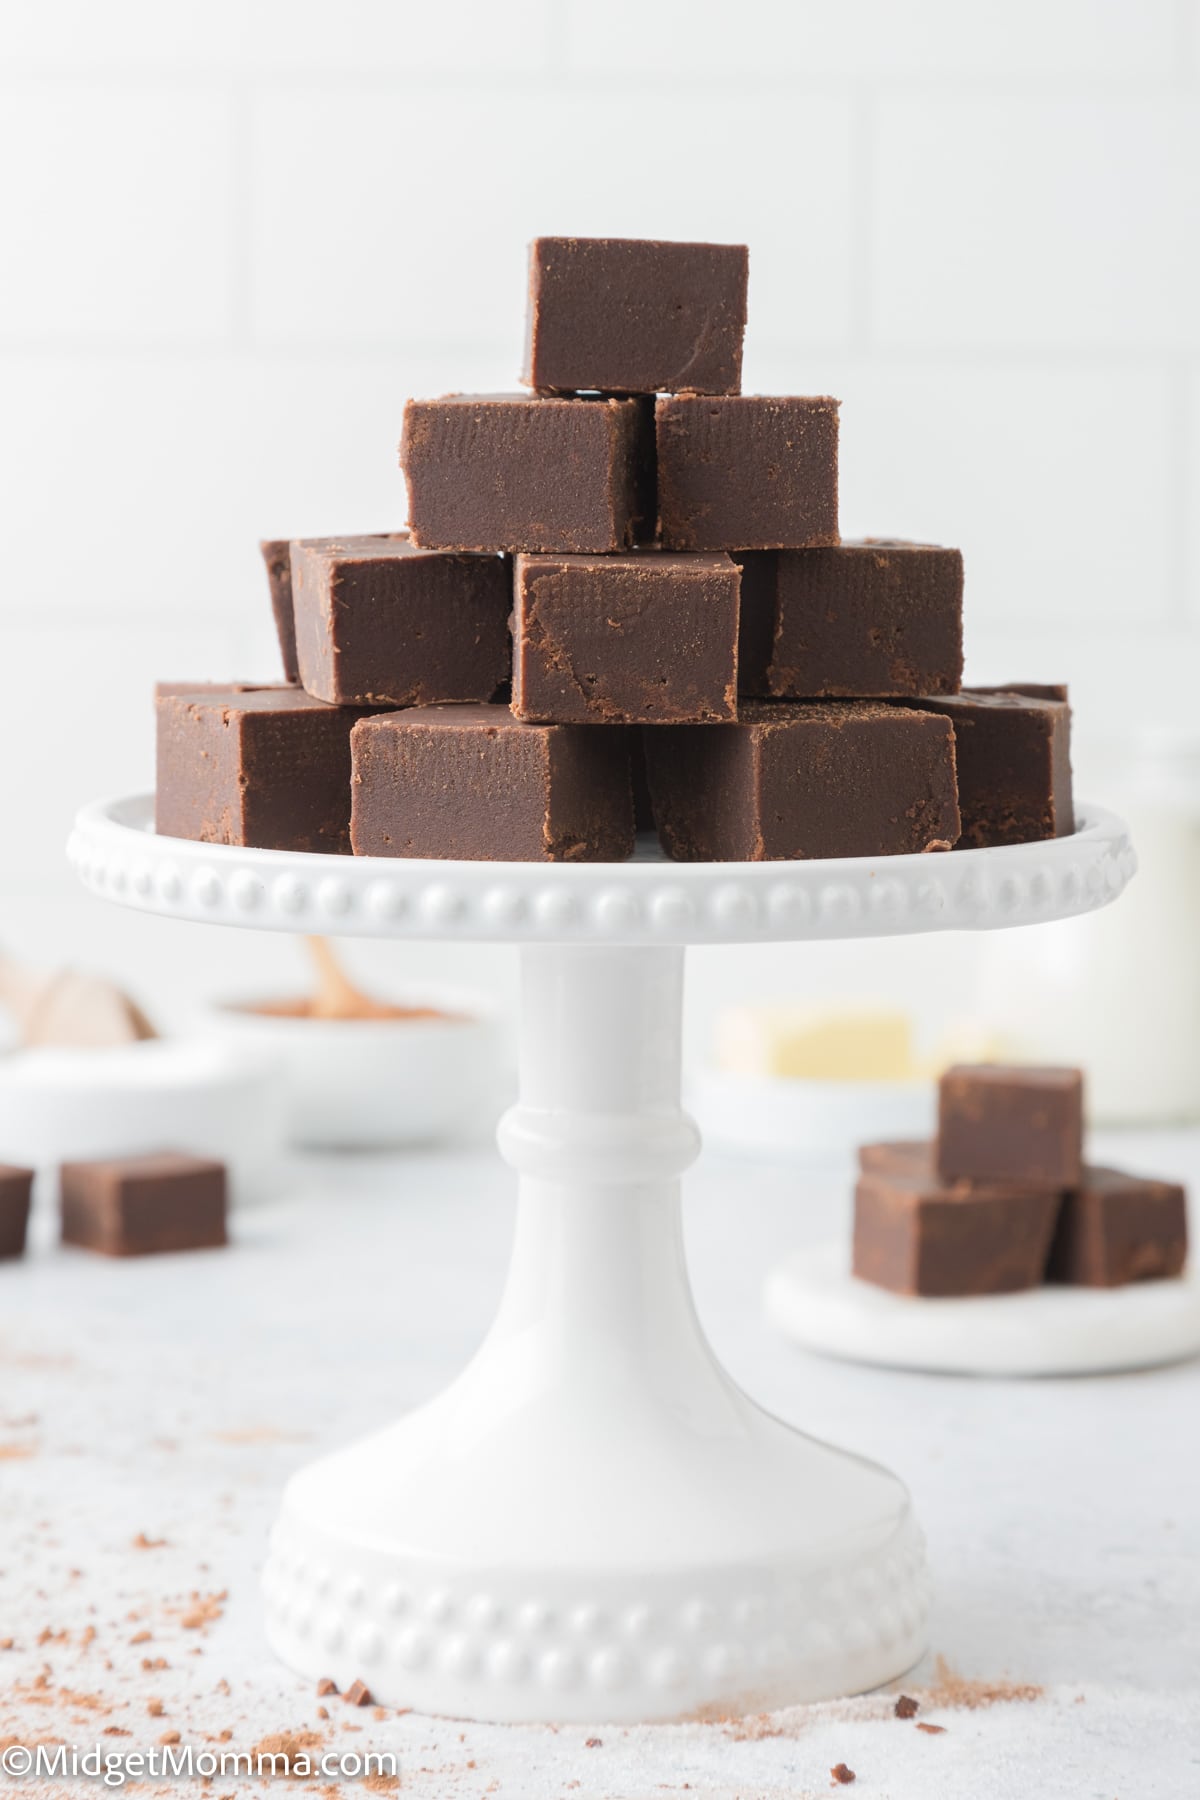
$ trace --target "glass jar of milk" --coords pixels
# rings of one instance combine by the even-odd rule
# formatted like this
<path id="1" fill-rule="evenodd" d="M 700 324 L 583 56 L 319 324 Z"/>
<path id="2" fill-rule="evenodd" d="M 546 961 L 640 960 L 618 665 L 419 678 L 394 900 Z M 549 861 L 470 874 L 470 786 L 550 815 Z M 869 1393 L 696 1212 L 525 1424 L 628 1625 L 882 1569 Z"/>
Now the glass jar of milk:
<path id="1" fill-rule="evenodd" d="M 1117 903 L 1092 915 L 989 937 L 983 954 L 983 1013 L 1014 1059 L 1077 1064 L 1086 1070 L 1090 1118 L 1101 1124 L 1181 1122 L 1200 1118 L 1200 733 L 1155 728 L 1141 731 L 1096 791 L 1128 821 L 1140 864 L 1137 876 Z"/>

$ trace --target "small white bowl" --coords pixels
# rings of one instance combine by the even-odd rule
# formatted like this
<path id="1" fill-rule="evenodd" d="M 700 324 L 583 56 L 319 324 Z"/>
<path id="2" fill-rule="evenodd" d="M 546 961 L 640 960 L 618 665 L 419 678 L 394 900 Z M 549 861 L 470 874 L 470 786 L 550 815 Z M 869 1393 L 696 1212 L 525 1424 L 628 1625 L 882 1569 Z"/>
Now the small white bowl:
<path id="1" fill-rule="evenodd" d="M 836 1082 L 739 1075 L 704 1069 L 688 1083 L 687 1099 L 708 1145 L 743 1155 L 819 1161 L 844 1156 L 861 1143 L 906 1138 L 928 1138 L 934 1134 L 937 1095 L 932 1082 Z"/>
<path id="2" fill-rule="evenodd" d="M 287 1139 L 305 1148 L 382 1148 L 432 1142 L 455 1136 L 474 1136 L 494 1124 L 502 1103 L 499 1032 L 491 1005 L 478 996 L 443 990 L 407 994 L 394 1004 L 436 1008 L 438 1017 L 330 1020 L 256 1010 L 264 1006 L 289 1004 L 295 997 L 260 996 L 217 1004 L 209 1014 L 207 1028 L 230 1047 L 248 1048 L 271 1059 L 284 1075 Z"/>
<path id="3" fill-rule="evenodd" d="M 51 1172 L 60 1162 L 176 1149 L 214 1157 L 228 1165 L 232 1201 L 237 1204 L 271 1195 L 283 1146 L 283 1087 L 272 1064 L 248 1050 L 183 1038 L 157 1039 L 106 1048 L 42 1048 L 18 1051 L 0 1058 L 0 1160 Z"/>

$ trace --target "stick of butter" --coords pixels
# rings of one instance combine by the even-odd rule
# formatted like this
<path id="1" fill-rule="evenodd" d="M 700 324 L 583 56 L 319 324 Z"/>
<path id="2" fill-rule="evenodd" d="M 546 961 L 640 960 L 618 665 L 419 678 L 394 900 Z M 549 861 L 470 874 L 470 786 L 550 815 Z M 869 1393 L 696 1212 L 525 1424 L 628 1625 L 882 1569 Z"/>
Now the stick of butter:
<path id="1" fill-rule="evenodd" d="M 715 1045 L 717 1066 L 725 1073 L 790 1079 L 837 1082 L 915 1081 L 920 1073 L 914 1057 L 910 1019 L 902 1013 L 866 1010 L 828 1010 L 786 1005 L 746 1005 L 724 1009 L 718 1020 Z"/>

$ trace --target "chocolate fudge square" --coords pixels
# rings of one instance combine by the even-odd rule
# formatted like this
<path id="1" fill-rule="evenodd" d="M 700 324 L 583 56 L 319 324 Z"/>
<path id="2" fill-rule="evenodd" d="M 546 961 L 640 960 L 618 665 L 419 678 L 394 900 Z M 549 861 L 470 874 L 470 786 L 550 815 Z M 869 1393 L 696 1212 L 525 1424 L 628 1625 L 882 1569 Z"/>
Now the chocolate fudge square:
<path id="1" fill-rule="evenodd" d="M 517 556 L 513 604 L 513 713 L 524 719 L 552 722 L 610 724 L 716 723 L 735 719 L 737 712 L 737 652 L 739 621 L 739 570 L 724 553 L 678 554 L 649 550 L 609 556 Z"/>
<path id="2" fill-rule="evenodd" d="M 633 394 L 662 392 L 737 393 L 740 384 L 748 275 L 748 251 L 746 246 L 620 239 L 541 237 L 531 244 L 526 367 L 522 379 L 538 390 L 565 392 L 588 390 Z"/>
<path id="3" fill-rule="evenodd" d="M 867 702 L 788 703 L 744 701 L 736 725 L 659 727 L 642 734 L 652 805 L 664 851 L 675 860 L 769 860 L 891 855 L 951 847 L 958 835 L 953 733 L 943 720 L 940 730 L 929 730 L 931 715 Z"/>
<path id="4" fill-rule="evenodd" d="M 34 1170 L 0 1163 L 0 1260 L 20 1257 L 24 1252 L 34 1176 Z"/>
<path id="5" fill-rule="evenodd" d="M 350 730 L 363 711 L 331 706 L 297 689 L 167 696 L 157 702 L 157 767 L 156 830 L 160 835 L 278 850 L 348 852 L 350 808 Z"/>
<path id="6" fill-rule="evenodd" d="M 262 540 L 258 546 L 266 567 L 272 609 L 285 677 L 288 684 L 295 685 L 299 680 L 295 625 L 294 620 L 289 540 Z"/>
<path id="7" fill-rule="evenodd" d="M 738 396 L 720 397 L 681 396 L 659 399 L 655 407 L 660 537 L 665 547 L 679 550 L 801 548 L 838 543 L 838 402 L 828 397 Z"/>
<path id="8" fill-rule="evenodd" d="M 1070 757 L 1070 706 L 1064 702 L 1011 691 L 996 694 L 970 691 L 957 696 L 907 701 L 950 718 L 955 728 L 962 830 L 961 848 L 977 848 L 1049 839 L 1073 834 L 1075 828 Z"/>
<path id="9" fill-rule="evenodd" d="M 904 697 L 958 693 L 963 669 L 962 622 L 963 567 L 959 550 L 873 538 L 806 550 L 750 553 L 746 559 L 767 565 L 746 587 L 742 624 L 748 653 L 741 666 L 740 691 L 780 697 Z M 751 617 L 756 606 L 764 610 L 765 620 Z"/>
<path id="10" fill-rule="evenodd" d="M 455 395 L 433 400 L 411 400 L 406 404 L 400 456 L 408 489 L 410 529 L 415 545 L 464 551 L 545 551 L 599 553 L 622 550 L 653 530 L 653 430 L 650 403 L 631 398 L 560 399 L 512 395 Z"/>
<path id="11" fill-rule="evenodd" d="M 1047 1277 L 1051 1282 L 1094 1287 L 1112 1287 L 1145 1280 L 1179 1277 L 1186 1263 L 1188 1243 L 1185 1190 L 1179 1184 L 1134 1176 L 1110 1168 L 1086 1166 L 1079 1187 L 1065 1196 L 1052 1247 Z"/>
<path id="12" fill-rule="evenodd" d="M 934 1177 L 896 1173 L 863 1174 L 856 1187 L 851 1271 L 861 1279 L 900 1294 L 937 1298 L 965 1297 L 1021 1291 L 1041 1284 L 1060 1203 L 1060 1194 L 1005 1185 L 942 1184 Z"/>
<path id="13" fill-rule="evenodd" d="M 414 708 L 365 720 L 352 732 L 353 784 L 352 842 L 356 854 L 395 857 L 551 862 L 624 860 L 632 853 L 635 837 L 628 739 L 625 730 L 588 726 L 527 723 L 499 705 Z"/>
<path id="14" fill-rule="evenodd" d="M 1079 1187 L 1082 1173 L 1083 1110 L 1083 1078 L 1079 1069 L 978 1064 L 955 1066 L 945 1071 L 939 1083 L 937 1167 L 942 1179 L 1015 1182 L 1063 1191 Z"/>
<path id="15" fill-rule="evenodd" d="M 857 1153 L 860 1172 L 867 1175 L 906 1175 L 933 1179 L 937 1173 L 934 1144 L 929 1140 L 893 1140 L 860 1145 Z"/>
<path id="16" fill-rule="evenodd" d="M 226 1170 L 221 1162 L 182 1153 L 163 1153 L 64 1164 L 61 1171 L 61 1241 L 114 1257 L 219 1247 L 226 1243 Z"/>
<path id="17" fill-rule="evenodd" d="M 292 582 L 300 674 L 305 691 L 327 702 L 343 705 L 390 704 L 404 706 L 449 702 L 490 702 L 510 675 L 511 570 L 505 558 L 425 550 L 403 536 L 298 540 L 292 546 Z"/>

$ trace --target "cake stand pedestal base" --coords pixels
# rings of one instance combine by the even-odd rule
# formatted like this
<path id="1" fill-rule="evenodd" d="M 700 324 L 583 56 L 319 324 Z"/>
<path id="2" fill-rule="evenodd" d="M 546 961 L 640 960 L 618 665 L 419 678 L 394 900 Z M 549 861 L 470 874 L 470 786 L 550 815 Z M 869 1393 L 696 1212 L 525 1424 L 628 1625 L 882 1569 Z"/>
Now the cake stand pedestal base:
<path id="1" fill-rule="evenodd" d="M 718 1366 L 696 1318 L 682 1252 L 679 1177 L 698 1151 L 698 1133 L 679 1105 L 683 948 L 538 945 L 523 948 L 519 1102 L 500 1126 L 501 1152 L 522 1177 L 514 1255 L 498 1317 L 475 1359 L 443 1395 L 385 1430 L 300 1471 L 287 1487 L 264 1578 L 272 1646 L 297 1671 L 347 1684 L 361 1678 L 380 1702 L 481 1720 L 630 1721 L 757 1710 L 860 1691 L 902 1674 L 924 1650 L 928 1594 L 922 1543 L 904 1486 L 883 1468 L 809 1438 L 758 1408 Z"/>

